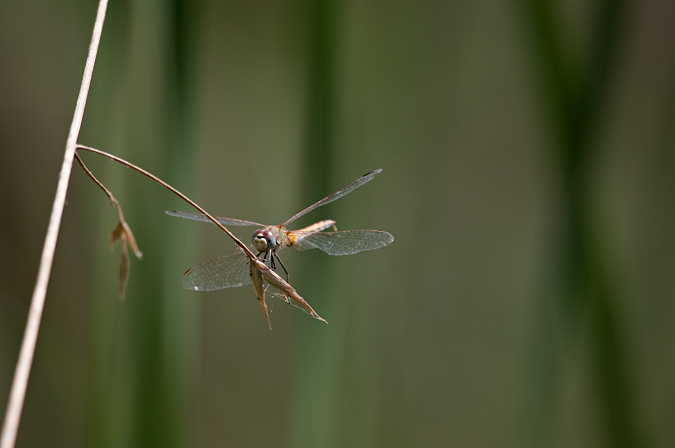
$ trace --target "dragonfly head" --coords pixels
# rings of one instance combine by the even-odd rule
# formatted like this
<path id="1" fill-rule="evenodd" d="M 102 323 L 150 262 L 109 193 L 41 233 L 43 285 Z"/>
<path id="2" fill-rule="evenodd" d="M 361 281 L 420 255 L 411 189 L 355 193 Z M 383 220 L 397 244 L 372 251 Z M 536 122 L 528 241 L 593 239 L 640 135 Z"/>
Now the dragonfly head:
<path id="1" fill-rule="evenodd" d="M 276 245 L 276 240 L 273 234 L 268 230 L 258 230 L 253 233 L 252 242 L 255 248 L 260 252 L 265 252 L 271 249 L 274 249 Z"/>

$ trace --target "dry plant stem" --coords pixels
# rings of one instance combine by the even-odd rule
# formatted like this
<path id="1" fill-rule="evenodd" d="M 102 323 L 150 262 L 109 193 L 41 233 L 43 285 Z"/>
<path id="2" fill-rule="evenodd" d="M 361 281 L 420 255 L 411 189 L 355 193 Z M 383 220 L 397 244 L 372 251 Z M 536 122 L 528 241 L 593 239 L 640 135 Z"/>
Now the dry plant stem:
<path id="1" fill-rule="evenodd" d="M 97 149 L 78 144 L 77 148 L 95 153 L 104 156 L 135 170 L 158 183 L 178 196 L 203 214 L 230 237 L 241 250 L 246 254 L 250 261 L 251 265 L 252 275 L 254 269 L 260 272 L 267 282 L 275 287 L 287 298 L 291 298 L 297 302 L 311 314 L 311 316 L 326 323 L 297 292 L 294 288 L 256 256 L 252 253 L 250 249 L 235 236 L 224 226 L 205 210 L 178 190 L 151 173 L 125 160 L 113 155 Z M 262 306 L 264 305 L 264 294 L 261 296 L 256 289 L 257 294 Z"/>
<path id="2" fill-rule="evenodd" d="M 233 239 L 238 246 L 248 255 L 246 256 L 257 258 L 250 250 L 249 248 L 240 241 L 225 227 L 201 207 L 179 191 L 156 176 L 149 172 L 125 160 L 113 155 L 97 149 L 78 144 L 77 148 L 95 153 L 104 156 L 135 170 L 163 186 L 197 209 L 201 213 L 202 213 L 215 223 L 219 227 L 229 236 Z M 103 187 L 105 191 L 109 194 L 108 190 Z M 97 181 L 100 186 L 101 184 Z"/>
<path id="3" fill-rule="evenodd" d="M 36 282 L 21 347 L 11 388 L 0 440 L 0 448 L 13 448 L 15 443 L 33 358 L 53 259 L 74 156 L 94 67 L 107 7 L 107 0 L 100 0 L 90 46 L 86 62 L 82 81 L 66 145 L 65 152 L 42 253 Z"/>
<path id="4" fill-rule="evenodd" d="M 81 167 L 85 172 L 102 190 L 108 197 L 110 201 L 112 206 L 116 206 L 120 204 L 114 197 L 110 191 L 97 179 L 84 163 L 77 152 L 75 154 L 75 158 Z"/>
<path id="5" fill-rule="evenodd" d="M 124 217 L 120 203 L 113 195 L 93 174 L 84 163 L 76 151 L 75 158 L 81 167 L 85 172 L 102 190 L 108 198 L 112 206 L 117 209 L 118 217 L 118 223 L 110 236 L 110 248 L 112 248 L 118 240 L 120 241 L 122 257 L 120 267 L 120 299 L 124 300 L 126 289 L 128 282 L 128 276 L 130 268 L 130 264 L 128 252 L 128 247 L 131 247 L 137 258 L 141 259 L 143 255 L 139 249 L 132 231 Z"/>
<path id="6" fill-rule="evenodd" d="M 129 239 L 129 244 L 134 251 L 137 258 L 141 259 L 143 255 L 138 248 L 136 241 L 124 218 L 121 206 L 117 200 L 112 194 L 93 174 L 87 167 L 79 156 L 79 155 L 76 151 L 75 157 L 79 164 L 86 173 L 103 191 L 107 195 L 112 206 L 116 208 L 118 213 L 118 218 L 120 225 L 124 227 L 126 231 L 125 233 Z"/>

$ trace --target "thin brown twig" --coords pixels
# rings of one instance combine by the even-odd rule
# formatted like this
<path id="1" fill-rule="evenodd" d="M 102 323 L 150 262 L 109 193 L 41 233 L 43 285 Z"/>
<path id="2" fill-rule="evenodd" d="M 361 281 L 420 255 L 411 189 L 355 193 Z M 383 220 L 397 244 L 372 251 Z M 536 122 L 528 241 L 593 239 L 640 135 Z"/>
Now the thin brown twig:
<path id="1" fill-rule="evenodd" d="M 119 205 L 119 203 L 110 191 L 97 179 L 84 163 L 77 152 L 75 152 L 75 158 L 81 167 L 85 172 L 103 191 L 108 197 L 110 201 L 112 206 Z"/>
<path id="2" fill-rule="evenodd" d="M 110 236 L 110 248 L 112 248 L 119 239 L 121 246 L 121 250 L 122 256 L 120 268 L 120 299 L 124 301 L 130 266 L 130 262 L 128 252 L 128 246 L 131 247 L 138 259 L 142 259 L 143 255 L 139 249 L 132 231 L 124 217 L 120 203 L 114 196 L 93 174 L 84 163 L 76 151 L 75 158 L 80 166 L 85 172 L 101 189 L 105 193 L 113 207 L 117 210 L 118 218 L 118 224 L 112 232 Z"/>
<path id="3" fill-rule="evenodd" d="M 36 345 L 57 240 L 74 156 L 94 67 L 103 27 L 108 0 L 100 0 L 83 76 L 67 141 L 62 165 L 39 266 L 37 278 L 32 297 L 25 330 L 11 388 L 0 440 L 0 448 L 13 448 L 15 444 Z"/>
<path id="4" fill-rule="evenodd" d="M 161 179 L 149 172 L 123 159 L 103 151 L 90 147 L 84 145 L 78 144 L 77 148 L 95 153 L 109 158 L 137 171 L 168 189 L 198 210 L 198 211 L 206 216 L 225 232 L 249 257 L 257 258 L 244 243 L 243 243 L 218 221 L 205 210 L 185 195 Z M 100 182 L 96 182 L 101 186 Z M 109 191 L 103 187 L 105 191 Z"/>
<path id="5" fill-rule="evenodd" d="M 119 223 L 126 228 L 127 237 L 130 238 L 129 243 L 138 259 L 142 258 L 142 254 L 139 250 L 134 237 L 125 220 L 120 203 L 114 196 L 93 174 L 84 163 L 76 151 L 75 158 L 86 173 L 103 191 L 108 197 L 111 203 L 111 205 L 117 209 Z"/>

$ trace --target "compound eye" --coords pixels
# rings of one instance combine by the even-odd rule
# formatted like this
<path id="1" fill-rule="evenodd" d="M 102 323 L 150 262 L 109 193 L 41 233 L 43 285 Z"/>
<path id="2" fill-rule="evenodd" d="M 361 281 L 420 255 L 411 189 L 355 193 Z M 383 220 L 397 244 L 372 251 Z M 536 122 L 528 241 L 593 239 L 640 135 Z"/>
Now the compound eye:
<path id="1" fill-rule="evenodd" d="M 252 242 L 255 248 L 260 252 L 265 252 L 268 250 L 273 249 L 276 245 L 276 240 L 273 234 L 268 230 L 258 230 L 254 232 L 252 238 Z"/>

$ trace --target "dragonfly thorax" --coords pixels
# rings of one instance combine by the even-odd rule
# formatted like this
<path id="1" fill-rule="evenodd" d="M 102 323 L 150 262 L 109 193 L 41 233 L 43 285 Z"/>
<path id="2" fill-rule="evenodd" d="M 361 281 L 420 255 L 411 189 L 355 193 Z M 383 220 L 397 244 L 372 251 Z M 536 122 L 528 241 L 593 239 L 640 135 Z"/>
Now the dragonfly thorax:
<path id="1" fill-rule="evenodd" d="M 275 249 L 277 243 L 275 237 L 270 230 L 265 229 L 261 229 L 254 232 L 252 238 L 252 242 L 255 248 L 260 252 L 267 252 L 268 250 Z"/>

